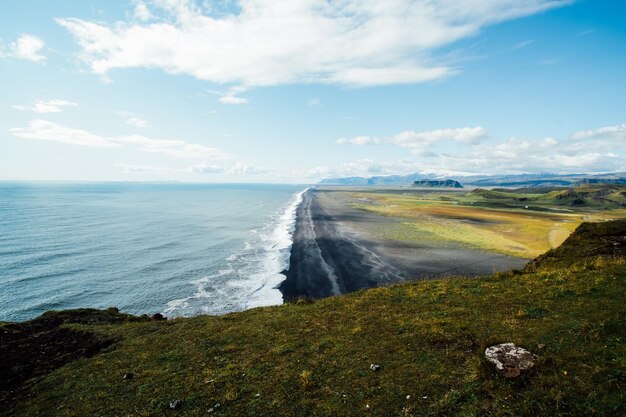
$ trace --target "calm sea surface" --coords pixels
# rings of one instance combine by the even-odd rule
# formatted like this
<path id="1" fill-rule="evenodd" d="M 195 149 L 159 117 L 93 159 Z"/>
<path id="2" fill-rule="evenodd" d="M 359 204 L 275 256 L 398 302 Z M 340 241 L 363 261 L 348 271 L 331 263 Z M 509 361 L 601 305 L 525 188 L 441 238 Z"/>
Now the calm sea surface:
<path id="1" fill-rule="evenodd" d="M 55 183 L 0 183 L 0 321 L 17 321 L 32 318 L 48 310 L 87 307 L 101 308 L 115 306 L 124 311 L 137 314 L 161 312 L 171 317 L 201 314 L 219 314 L 263 305 L 280 304 L 283 298 L 276 287 L 284 278 L 280 273 L 288 264 L 296 206 L 305 187 L 290 185 L 243 185 L 96 183 L 65 184 Z"/>

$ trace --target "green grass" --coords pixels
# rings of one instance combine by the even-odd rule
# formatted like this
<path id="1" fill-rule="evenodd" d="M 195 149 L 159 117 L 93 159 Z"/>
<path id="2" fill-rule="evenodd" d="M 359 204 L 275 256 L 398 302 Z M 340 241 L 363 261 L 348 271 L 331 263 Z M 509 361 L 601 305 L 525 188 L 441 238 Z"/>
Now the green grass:
<path id="1" fill-rule="evenodd" d="M 97 334 L 102 338 L 117 340 L 106 352 L 66 364 L 39 380 L 29 396 L 3 415 L 120 416 L 205 416 L 216 403 L 222 405 L 211 415 L 232 416 L 625 416 L 624 387 L 626 383 L 626 269 L 625 250 L 626 220 L 586 225 L 560 248 L 553 250 L 524 270 L 472 279 L 441 279 L 367 290 L 340 297 L 256 309 L 220 317 L 200 317 L 162 321 L 70 323 L 63 325 Z M 499 342 L 513 342 L 539 355 L 536 367 L 520 380 L 507 380 L 500 377 L 484 359 L 484 348 Z M 181 410 L 167 410 L 170 400 L 182 399 Z M 369 371 L 370 363 L 381 364 L 380 372 Z M 125 372 L 134 372 L 134 379 L 123 380 Z"/>
<path id="2" fill-rule="evenodd" d="M 581 209 L 585 210 L 590 208 L 603 209 L 616 209 L 626 207 L 626 186 L 609 184 L 591 184 L 577 187 L 558 190 L 551 190 L 530 194 L 517 190 L 511 191 L 478 189 L 471 191 L 470 195 L 481 198 L 473 201 L 482 205 L 497 207 L 507 206 L 512 208 L 516 207 L 523 208 L 527 206 L 532 209 L 539 210 L 553 210 L 557 208 L 567 208 L 571 210 Z"/>
<path id="3" fill-rule="evenodd" d="M 385 226 L 375 231 L 380 238 L 413 243 L 428 242 L 436 244 L 458 244 L 473 248 L 526 258 L 533 258 L 561 244 L 578 225 L 585 221 L 603 221 L 608 219 L 626 217 L 626 186 L 601 184 L 562 190 L 539 192 L 533 194 L 511 191 L 477 189 L 469 192 L 447 192 L 415 191 L 400 193 L 373 191 L 346 192 L 355 202 L 353 207 L 377 214 L 402 220 L 402 226 Z"/>

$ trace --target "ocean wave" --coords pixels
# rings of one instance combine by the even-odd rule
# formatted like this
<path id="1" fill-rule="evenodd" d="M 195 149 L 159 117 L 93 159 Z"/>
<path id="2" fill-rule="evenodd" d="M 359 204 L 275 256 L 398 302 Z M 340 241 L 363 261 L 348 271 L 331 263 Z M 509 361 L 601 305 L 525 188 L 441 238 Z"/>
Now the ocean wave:
<path id="1" fill-rule="evenodd" d="M 259 228 L 250 230 L 250 239 L 243 242 L 243 248 L 224 259 L 225 267 L 214 274 L 208 275 L 191 282 L 195 289 L 193 295 L 172 300 L 168 302 L 163 314 L 170 317 L 187 316 L 202 314 L 218 315 L 255 307 L 283 304 L 282 294 L 278 287 L 285 277 L 281 272 L 288 269 L 296 218 L 296 211 L 307 189 L 294 194 L 286 205 L 265 224 Z"/>
<path id="2" fill-rule="evenodd" d="M 293 240 L 293 234 L 295 229 L 297 208 L 303 200 L 303 195 L 308 189 L 295 193 L 275 223 L 271 223 L 259 234 L 264 243 L 265 251 L 263 265 L 260 273 L 254 276 L 254 281 L 260 284 L 253 293 L 248 303 L 247 308 L 271 305 L 282 304 L 283 299 L 278 287 L 286 277 L 281 272 L 289 269 L 289 262 Z"/>

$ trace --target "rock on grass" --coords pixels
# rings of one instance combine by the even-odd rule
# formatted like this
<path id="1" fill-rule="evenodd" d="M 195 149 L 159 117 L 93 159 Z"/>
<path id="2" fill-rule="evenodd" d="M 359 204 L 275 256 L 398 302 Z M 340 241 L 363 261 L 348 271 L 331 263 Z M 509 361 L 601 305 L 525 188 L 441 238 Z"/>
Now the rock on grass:
<path id="1" fill-rule="evenodd" d="M 520 376 L 522 372 L 529 370 L 533 367 L 536 356 L 524 348 L 518 347 L 512 343 L 505 343 L 492 346 L 486 349 L 485 354 L 486 360 L 495 365 L 499 373 L 506 378 L 515 378 Z"/>

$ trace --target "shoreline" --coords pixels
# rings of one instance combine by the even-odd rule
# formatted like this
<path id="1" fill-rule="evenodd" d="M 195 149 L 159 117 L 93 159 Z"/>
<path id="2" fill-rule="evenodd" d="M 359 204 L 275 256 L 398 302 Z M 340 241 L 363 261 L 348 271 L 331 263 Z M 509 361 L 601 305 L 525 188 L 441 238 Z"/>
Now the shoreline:
<path id="1" fill-rule="evenodd" d="M 397 221 L 392 218 L 364 212 L 353 208 L 345 201 L 336 197 L 337 191 L 312 188 L 303 193 L 301 202 L 296 209 L 296 218 L 288 270 L 282 272 L 286 279 L 278 286 L 285 302 L 302 297 L 321 298 L 348 293 L 362 289 L 410 281 L 438 278 L 454 275 L 461 276 L 476 276 L 523 267 L 529 260 L 486 251 L 462 247 L 441 247 L 426 243 L 418 244 L 378 239 L 366 230 L 373 224 L 384 226 Z"/>
<path id="2" fill-rule="evenodd" d="M 309 189 L 302 195 L 302 201 L 296 210 L 296 222 L 288 271 L 282 271 L 286 278 L 279 286 L 285 301 L 301 297 L 320 298 L 342 294 L 387 283 L 403 281 L 400 271 L 395 270 L 391 263 L 388 264 L 364 242 L 358 242 L 339 231 L 333 217 L 326 213 L 317 200 L 316 195 L 319 191 L 315 189 Z"/>

